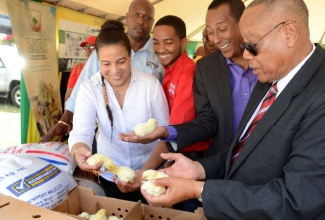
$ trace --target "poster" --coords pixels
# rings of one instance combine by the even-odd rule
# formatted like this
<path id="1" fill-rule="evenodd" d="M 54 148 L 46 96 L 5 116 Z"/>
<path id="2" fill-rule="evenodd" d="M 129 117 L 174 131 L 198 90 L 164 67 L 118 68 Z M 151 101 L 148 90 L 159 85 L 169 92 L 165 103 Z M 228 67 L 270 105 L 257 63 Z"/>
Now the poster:
<path id="1" fill-rule="evenodd" d="M 57 8 L 58 29 L 59 45 L 59 55 L 58 53 L 59 61 L 59 71 L 66 72 L 71 71 L 76 64 L 85 62 L 87 59 L 85 52 L 79 45 L 82 41 L 84 41 L 88 36 L 93 35 L 97 36 L 104 21 L 104 19 L 98 18 L 93 16 L 80 13 L 69 9 L 63 8 Z"/>
<path id="2" fill-rule="evenodd" d="M 56 8 L 39 3 L 22 0 L 6 0 L 7 8 L 11 22 L 13 33 L 19 54 L 26 60 L 26 67 L 22 70 L 31 110 L 36 121 L 38 132 L 41 137 L 45 135 L 57 122 L 62 114 L 58 76 L 58 68 L 56 46 Z"/>

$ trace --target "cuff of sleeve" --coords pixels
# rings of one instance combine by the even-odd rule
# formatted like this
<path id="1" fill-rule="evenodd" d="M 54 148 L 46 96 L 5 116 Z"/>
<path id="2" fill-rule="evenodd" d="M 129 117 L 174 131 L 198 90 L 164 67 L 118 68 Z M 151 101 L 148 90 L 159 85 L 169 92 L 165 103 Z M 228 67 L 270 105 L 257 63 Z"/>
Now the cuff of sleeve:
<path id="1" fill-rule="evenodd" d="M 166 142 L 167 147 L 170 153 L 171 152 L 177 152 L 177 144 L 173 142 Z"/>
<path id="2" fill-rule="evenodd" d="M 168 138 L 166 139 L 161 139 L 162 141 L 169 142 L 176 142 L 177 140 L 177 131 L 175 127 L 173 126 L 164 126 L 167 130 L 169 134 Z"/>

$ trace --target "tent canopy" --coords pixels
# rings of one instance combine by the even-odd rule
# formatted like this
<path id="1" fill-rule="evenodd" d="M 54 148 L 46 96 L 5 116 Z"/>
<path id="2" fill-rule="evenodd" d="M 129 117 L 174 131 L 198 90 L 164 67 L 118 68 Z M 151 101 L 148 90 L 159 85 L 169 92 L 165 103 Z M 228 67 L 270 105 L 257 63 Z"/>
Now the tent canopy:
<path id="1" fill-rule="evenodd" d="M 211 2 L 211 0 L 166 0 L 150 0 L 154 5 L 156 13 L 155 16 L 155 21 L 166 15 L 175 15 L 183 19 L 186 24 L 187 30 L 187 36 L 189 41 L 202 42 L 202 31 L 205 26 L 205 17 L 208 6 Z M 125 16 L 131 0 L 120 0 L 116 1 L 98 0 L 43 0 L 43 2 L 47 2 L 59 6 L 65 7 L 85 13 L 106 19 L 117 19 L 124 23 L 125 23 Z M 310 18 L 309 22 L 311 31 L 311 38 L 312 42 L 325 44 L 325 1 L 313 0 L 305 0 L 310 14 Z M 253 0 L 243 0 L 246 6 Z"/>
<path id="2" fill-rule="evenodd" d="M 189 41 L 202 42 L 202 31 L 205 26 L 205 18 L 206 12 L 211 0 L 150 0 L 154 5 L 156 13 L 155 14 L 155 21 L 166 15 L 175 15 L 183 19 L 186 24 L 187 30 L 187 36 Z M 117 19 L 124 23 L 125 23 L 125 16 L 131 0 L 119 0 L 115 1 L 101 0 L 42 0 L 56 6 L 60 6 L 105 19 Z M 309 10 L 309 24 L 311 32 L 310 38 L 312 42 L 325 45 L 325 0 L 304 0 Z M 6 9 L 5 0 L 0 0 L 0 15 L 8 15 Z M 243 0 L 246 6 L 253 1 L 251 0 Z M 0 24 L 3 24 L 2 20 Z"/>

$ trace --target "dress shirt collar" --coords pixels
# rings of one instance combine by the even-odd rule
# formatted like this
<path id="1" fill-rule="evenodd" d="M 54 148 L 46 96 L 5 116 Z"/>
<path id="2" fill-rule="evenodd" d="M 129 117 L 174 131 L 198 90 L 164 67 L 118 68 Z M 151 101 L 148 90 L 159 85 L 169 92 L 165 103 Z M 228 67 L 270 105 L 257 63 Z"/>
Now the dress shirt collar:
<path id="1" fill-rule="evenodd" d="M 152 53 L 154 53 L 153 48 L 153 41 L 151 37 L 149 37 L 149 38 L 144 46 L 138 51 L 136 52 L 145 51 L 146 51 L 146 50 Z M 135 53 L 133 49 L 131 51 L 133 55 Z"/>
<path id="2" fill-rule="evenodd" d="M 305 63 L 313 53 L 314 52 L 316 48 L 314 44 L 313 43 L 313 48 L 311 52 L 307 55 L 305 59 L 300 62 L 296 67 L 291 70 L 288 74 L 278 81 L 277 85 L 278 91 L 277 96 L 282 92 L 287 85 L 292 79 Z"/>
<path id="3" fill-rule="evenodd" d="M 174 63 L 171 67 L 165 66 L 164 67 L 166 71 L 174 72 L 173 71 L 173 70 L 179 68 L 179 66 L 180 66 L 185 62 L 186 62 L 187 59 L 191 59 L 188 57 L 188 53 L 185 51 Z M 194 64 L 194 61 L 193 62 Z"/>

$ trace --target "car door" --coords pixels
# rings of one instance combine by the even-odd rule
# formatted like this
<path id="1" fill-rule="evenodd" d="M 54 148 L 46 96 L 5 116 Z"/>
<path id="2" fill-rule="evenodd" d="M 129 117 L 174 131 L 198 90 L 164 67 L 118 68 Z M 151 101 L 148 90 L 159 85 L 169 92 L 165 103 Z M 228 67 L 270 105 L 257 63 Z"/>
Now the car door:
<path id="1" fill-rule="evenodd" d="M 0 92 L 2 92 L 6 91 L 6 71 L 7 71 L 3 61 L 2 60 L 0 56 Z"/>

